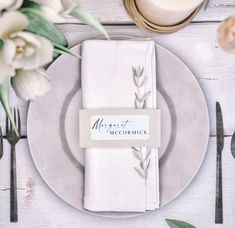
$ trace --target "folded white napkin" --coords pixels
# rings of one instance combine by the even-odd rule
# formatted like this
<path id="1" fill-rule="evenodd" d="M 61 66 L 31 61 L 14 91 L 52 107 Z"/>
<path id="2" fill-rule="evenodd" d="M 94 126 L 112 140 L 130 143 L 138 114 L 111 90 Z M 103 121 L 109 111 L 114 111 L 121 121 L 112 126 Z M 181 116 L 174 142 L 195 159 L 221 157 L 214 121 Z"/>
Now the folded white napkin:
<path id="1" fill-rule="evenodd" d="M 92 108 L 135 108 L 135 94 L 137 91 L 137 86 L 134 80 L 134 74 L 141 75 L 139 84 L 146 78 L 145 82 L 139 88 L 139 95 L 142 96 L 149 94 L 146 99 L 146 108 L 156 108 L 156 72 L 155 45 L 154 41 L 148 40 L 124 40 L 126 41 L 89 40 L 82 43 L 82 69 L 81 73 L 82 87 L 82 98 L 83 108 L 87 109 Z M 84 208 L 93 211 L 115 211 L 138 212 L 143 212 L 147 210 L 153 210 L 159 206 L 158 156 L 157 148 L 151 148 L 151 152 L 146 162 L 150 161 L 148 169 L 145 161 L 144 168 L 141 168 L 140 162 L 138 155 L 145 157 L 150 150 L 144 147 L 141 152 L 136 151 L 132 148 L 88 148 L 85 153 L 85 178 L 84 201 Z M 148 172 L 147 179 L 143 176 Z"/>

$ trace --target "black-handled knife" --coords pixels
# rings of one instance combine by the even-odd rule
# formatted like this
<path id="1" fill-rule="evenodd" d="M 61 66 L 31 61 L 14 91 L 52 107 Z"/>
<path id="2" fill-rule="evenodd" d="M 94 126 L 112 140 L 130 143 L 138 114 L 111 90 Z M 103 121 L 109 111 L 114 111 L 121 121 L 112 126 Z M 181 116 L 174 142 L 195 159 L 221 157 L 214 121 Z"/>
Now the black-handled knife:
<path id="1" fill-rule="evenodd" d="M 218 224 L 222 224 L 223 222 L 223 199 L 222 180 L 222 152 L 224 145 L 224 136 L 223 121 L 221 108 L 219 103 L 217 101 L 216 104 L 216 128 L 217 150 L 216 169 L 216 193 L 215 212 L 215 223 Z"/>

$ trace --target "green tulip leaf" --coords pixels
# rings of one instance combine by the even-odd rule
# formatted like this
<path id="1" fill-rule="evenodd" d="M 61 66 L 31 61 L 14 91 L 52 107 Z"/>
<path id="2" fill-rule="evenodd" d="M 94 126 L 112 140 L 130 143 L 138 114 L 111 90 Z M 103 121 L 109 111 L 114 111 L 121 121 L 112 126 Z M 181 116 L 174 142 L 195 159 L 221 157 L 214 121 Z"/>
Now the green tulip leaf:
<path id="1" fill-rule="evenodd" d="M 61 46 L 67 47 L 68 45 L 68 43 L 65 37 L 61 31 L 52 23 L 51 23 L 46 20 L 41 16 L 38 14 L 34 12 L 33 13 L 31 8 L 22 8 L 21 11 L 27 16 L 29 20 L 29 24 L 25 30 L 32 33 L 37 34 L 44 37 L 49 40 L 53 43 L 57 44 Z"/>
<path id="2" fill-rule="evenodd" d="M 1 38 L 0 40 L 0 50 L 1 50 L 4 44 L 3 40 Z"/>
<path id="3" fill-rule="evenodd" d="M 34 9 L 40 11 L 40 5 L 37 3 L 33 1 L 29 0 L 24 0 L 23 5 L 22 3 L 21 9 L 26 8 Z"/>
<path id="4" fill-rule="evenodd" d="M 196 227 L 188 223 L 182 221 L 169 219 L 166 219 L 166 221 L 170 228 L 196 228 Z"/>
<path id="5" fill-rule="evenodd" d="M 9 103 L 9 89 L 10 83 L 9 78 L 6 80 L 1 84 L 0 85 L 0 100 L 7 116 L 9 119 L 17 135 L 18 135 L 18 131 L 12 115 Z"/>
<path id="6" fill-rule="evenodd" d="M 82 57 L 78 54 L 72 51 L 67 48 L 60 45 L 54 43 L 54 52 L 58 54 L 65 54 L 70 55 L 80 58 Z"/>
<path id="7" fill-rule="evenodd" d="M 70 14 L 71 16 L 77 19 L 81 22 L 88 25 L 93 27 L 103 34 L 107 39 L 110 39 L 108 34 L 102 24 L 98 21 L 91 15 L 85 10 L 82 8 L 81 7 L 74 9 Z"/>

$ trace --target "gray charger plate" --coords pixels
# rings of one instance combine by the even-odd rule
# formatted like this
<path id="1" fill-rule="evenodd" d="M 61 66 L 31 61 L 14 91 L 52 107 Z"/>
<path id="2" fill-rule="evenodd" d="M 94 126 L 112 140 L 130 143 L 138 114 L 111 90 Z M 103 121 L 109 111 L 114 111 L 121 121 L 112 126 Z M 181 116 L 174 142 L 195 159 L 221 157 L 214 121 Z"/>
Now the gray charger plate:
<path id="1" fill-rule="evenodd" d="M 144 214 L 145 213 L 109 212 L 101 212 L 95 213 L 84 210 L 82 205 L 83 191 L 83 175 L 84 171 L 83 152 L 78 146 L 78 110 L 81 104 L 80 73 L 80 61 L 74 57 L 63 55 L 56 60 L 48 69 L 48 73 L 51 80 L 51 90 L 46 96 L 38 98 L 30 104 L 28 115 L 28 122 L 27 127 L 29 146 L 35 164 L 39 172 L 44 180 L 52 190 L 62 199 L 73 206 L 84 211 L 100 216 L 116 218 L 120 218 L 131 217 Z M 177 197 L 189 184 L 194 178 L 200 167 L 206 152 L 209 136 L 209 122 L 207 105 L 202 91 L 197 81 L 192 73 L 182 61 L 169 51 L 157 44 L 156 43 L 157 59 L 157 70 L 159 107 L 162 111 L 162 146 L 159 151 L 160 155 L 160 208 L 167 204 Z M 77 52 L 80 51 L 80 45 L 76 45 L 72 50 Z"/>

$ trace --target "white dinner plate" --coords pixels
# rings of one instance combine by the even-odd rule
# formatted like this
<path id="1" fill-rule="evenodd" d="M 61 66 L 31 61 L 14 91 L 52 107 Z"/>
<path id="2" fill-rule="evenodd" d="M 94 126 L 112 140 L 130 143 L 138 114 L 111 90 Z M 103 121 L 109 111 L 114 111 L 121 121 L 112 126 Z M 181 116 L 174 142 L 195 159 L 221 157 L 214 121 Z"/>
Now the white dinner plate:
<path id="1" fill-rule="evenodd" d="M 39 172 L 44 180 L 52 190 L 61 198 L 68 203 L 79 209 L 83 210 L 83 189 L 84 159 L 83 155 L 84 151 L 79 148 L 78 135 L 78 112 L 81 105 L 80 60 L 71 56 L 63 55 L 53 62 L 49 68 L 48 72 L 51 82 L 51 90 L 46 96 L 38 98 L 30 104 L 28 115 L 27 131 L 30 150 L 35 164 Z M 159 107 L 162 113 L 162 146 L 160 150 L 160 208 L 175 199 L 189 184 L 194 178 L 200 167 L 206 152 L 209 136 L 209 121 L 207 105 L 202 91 L 197 81 L 192 73 L 182 61 L 169 51 L 157 44 L 156 43 L 157 63 L 157 71 Z M 108 212 L 96 212 L 92 214 L 117 218 L 130 217 L 143 214 L 144 213 Z M 80 49 L 80 45 L 76 45 L 72 50 L 78 52 Z"/>

